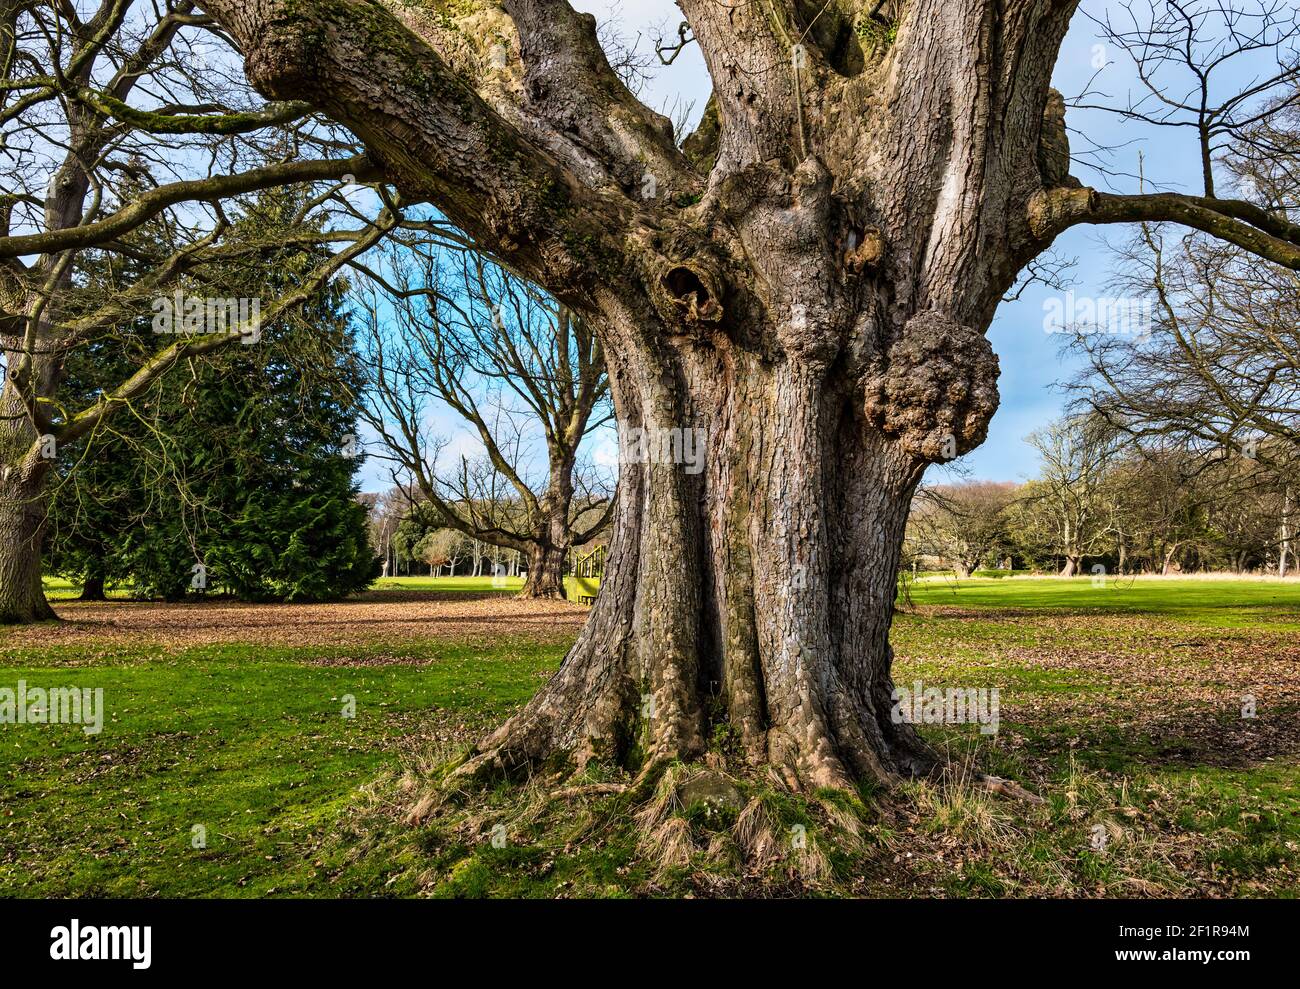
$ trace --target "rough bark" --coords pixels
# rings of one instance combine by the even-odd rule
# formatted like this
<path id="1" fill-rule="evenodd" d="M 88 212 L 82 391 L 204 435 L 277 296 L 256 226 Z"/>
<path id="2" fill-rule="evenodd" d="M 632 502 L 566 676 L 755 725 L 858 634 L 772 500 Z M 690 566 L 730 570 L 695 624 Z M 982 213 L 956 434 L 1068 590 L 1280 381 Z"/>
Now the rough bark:
<path id="1" fill-rule="evenodd" d="M 528 576 L 519 597 L 525 599 L 565 599 L 564 575 L 568 554 L 574 540 L 574 528 L 571 518 L 574 489 L 573 474 L 577 440 L 585 430 L 585 426 L 577 425 L 572 429 L 576 439 L 572 445 L 552 442 L 549 455 L 550 479 L 546 490 L 538 501 L 538 526 L 525 548 L 528 555 Z"/>
<path id="2" fill-rule="evenodd" d="M 564 586 L 564 571 L 567 552 L 562 548 L 541 544 L 536 544 L 531 547 L 529 555 L 528 572 L 525 584 L 518 596 L 523 599 L 534 599 L 543 598 L 562 599 L 566 597 Z"/>
<path id="3" fill-rule="evenodd" d="M 56 615 L 46 600 L 42 583 L 42 544 L 48 508 L 45 485 L 55 451 L 41 430 L 45 423 L 33 417 L 30 403 L 23 398 L 22 390 L 47 388 L 55 373 L 54 362 L 41 356 L 21 363 L 16 341 L 8 335 L 0 336 L 8 369 L 21 368 L 20 372 L 7 374 L 0 392 L 0 623 L 13 624 L 56 619 Z"/>

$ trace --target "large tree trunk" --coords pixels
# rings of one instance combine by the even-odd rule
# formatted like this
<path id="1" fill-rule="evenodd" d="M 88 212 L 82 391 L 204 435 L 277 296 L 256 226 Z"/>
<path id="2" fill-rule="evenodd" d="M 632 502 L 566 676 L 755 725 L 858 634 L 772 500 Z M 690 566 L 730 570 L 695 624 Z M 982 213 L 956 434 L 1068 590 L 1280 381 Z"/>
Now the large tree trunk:
<path id="1" fill-rule="evenodd" d="M 1073 555 L 1067 555 L 1063 566 L 1059 576 L 1066 578 L 1073 577 L 1080 571 L 1082 563 L 1082 557 Z"/>
<path id="2" fill-rule="evenodd" d="M 29 405 L 21 399 L 18 376 L 11 371 L 0 391 L 0 624 L 21 624 L 58 618 L 46 600 L 42 582 L 42 545 L 48 510 L 46 483 L 57 450 L 35 425 Z M 52 393 L 56 363 L 37 355 L 22 372 L 23 386 L 44 394 Z M 17 340 L 6 336 L 2 338 L 7 370 L 24 364 Z"/>
<path id="3" fill-rule="evenodd" d="M 47 511 L 42 472 L 35 477 L 16 482 L 0 478 L 0 624 L 27 623 L 58 618 L 46 599 L 43 588 L 41 547 Z M 19 473 L 17 468 L 1 469 L 5 473 Z"/>
<path id="4" fill-rule="evenodd" d="M 738 350 L 688 349 L 676 355 L 659 350 L 652 360 L 673 362 L 677 375 L 651 373 L 650 345 L 629 318 L 611 326 L 611 377 L 621 431 L 692 429 L 708 449 L 701 473 L 660 457 L 622 463 L 607 574 L 590 618 L 557 675 L 523 711 L 483 742 L 461 773 L 522 771 L 545 761 L 580 765 L 592 758 L 621 762 L 700 757 L 716 718 L 731 723 L 750 761 L 775 763 L 794 786 L 847 786 L 855 777 L 926 773 L 935 759 L 910 726 L 892 720 L 889 635 L 904 526 L 924 461 L 872 423 L 860 380 L 831 364 L 799 356 L 768 362 Z M 996 366 L 985 350 L 986 360 L 967 382 L 986 404 Z M 982 433 L 991 404 L 974 416 Z"/>

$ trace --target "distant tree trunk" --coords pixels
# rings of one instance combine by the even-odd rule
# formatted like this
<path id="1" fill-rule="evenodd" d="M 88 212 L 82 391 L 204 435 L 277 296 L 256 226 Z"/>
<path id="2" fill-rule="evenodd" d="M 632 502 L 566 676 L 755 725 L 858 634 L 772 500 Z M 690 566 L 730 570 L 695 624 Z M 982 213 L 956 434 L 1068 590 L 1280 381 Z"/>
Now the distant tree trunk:
<path id="1" fill-rule="evenodd" d="M 966 561 L 958 561 L 955 565 L 956 574 L 961 579 L 967 579 L 971 576 L 973 569 Z"/>
<path id="2" fill-rule="evenodd" d="M 93 570 L 86 574 L 79 600 L 89 602 L 106 601 L 105 584 L 105 578 L 101 570 Z"/>
<path id="3" fill-rule="evenodd" d="M 1075 576 L 1080 571 L 1082 562 L 1082 557 L 1075 555 L 1066 555 L 1063 567 L 1059 575 L 1066 578 Z"/>
<path id="4" fill-rule="evenodd" d="M 1281 524 L 1281 531 L 1278 573 L 1279 578 L 1285 578 L 1288 571 L 1288 560 L 1291 550 L 1291 526 L 1292 492 L 1290 485 L 1285 487 Z"/>
<path id="5" fill-rule="evenodd" d="M 551 452 L 551 476 L 547 490 L 540 501 L 540 510 L 543 517 L 540 536 L 529 548 L 528 579 L 519 596 L 524 599 L 543 598 L 565 599 L 566 595 L 564 585 L 564 570 L 573 536 L 570 515 L 574 491 L 573 482 L 573 456 L 557 449 Z"/>
<path id="6" fill-rule="evenodd" d="M 0 624 L 21 624 L 58 618 L 45 597 L 42 581 L 42 565 L 41 548 L 46 520 L 47 504 L 44 489 L 45 470 L 37 469 L 24 480 L 13 482 L 0 477 Z M 3 473 L 12 474 L 19 473 L 19 468 L 6 468 Z"/>
<path id="7" fill-rule="evenodd" d="M 566 597 L 564 585 L 564 563 L 568 551 L 556 547 L 537 544 L 530 548 L 527 580 L 518 597 L 526 599 L 535 598 L 551 598 L 562 599 Z"/>
<path id="8" fill-rule="evenodd" d="M 1167 549 L 1163 555 L 1161 571 L 1161 576 L 1168 576 L 1170 573 L 1174 557 L 1180 545 L 1176 543 Z"/>

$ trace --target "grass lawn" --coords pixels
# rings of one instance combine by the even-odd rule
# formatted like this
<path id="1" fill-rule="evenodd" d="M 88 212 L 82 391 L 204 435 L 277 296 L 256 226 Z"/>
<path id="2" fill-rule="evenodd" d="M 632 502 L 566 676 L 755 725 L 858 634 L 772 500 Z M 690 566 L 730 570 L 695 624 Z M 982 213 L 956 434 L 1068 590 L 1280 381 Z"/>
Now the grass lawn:
<path id="1" fill-rule="evenodd" d="M 572 606 L 532 610 L 479 587 L 394 577 L 332 626 L 325 608 L 62 604 L 60 629 L 0 630 L 0 685 L 103 688 L 104 731 L 89 736 L 77 725 L 0 725 L 0 896 L 777 895 L 1297 895 L 1300 863 L 1300 583 L 1200 579 L 1092 581 L 1024 578 L 922 582 L 894 626 L 897 683 L 1000 688 L 1000 731 L 991 737 L 968 725 L 923 729 L 960 766 L 971 764 L 1018 781 L 1047 800 L 1040 807 L 990 796 L 957 771 L 946 781 L 906 783 L 892 793 L 790 795 L 740 773 L 724 733 L 715 740 L 717 757 L 735 771 L 745 814 L 699 806 L 630 805 L 624 796 L 548 802 L 538 785 L 440 805 L 427 794 L 433 769 L 530 696 L 561 658 L 576 629 Z M 1243 698 L 1253 698 L 1255 718 L 1242 718 Z"/>
<path id="2" fill-rule="evenodd" d="M 1159 614 L 1178 620 L 1215 626 L 1266 625 L 1276 631 L 1278 622 L 1300 629 L 1300 580 L 1241 579 L 1202 577 L 1115 577 L 1062 579 L 1053 577 L 974 578 L 960 581 L 950 576 L 930 578 L 912 585 L 911 600 L 918 605 L 953 606 L 965 608 L 1028 609 L 1077 614 Z"/>
<path id="3" fill-rule="evenodd" d="M 81 594 L 81 586 L 65 578 L 46 576 L 43 581 L 46 595 L 51 602 L 74 600 Z M 109 588 L 105 595 L 111 599 L 123 599 L 129 597 L 129 590 L 121 588 Z"/>

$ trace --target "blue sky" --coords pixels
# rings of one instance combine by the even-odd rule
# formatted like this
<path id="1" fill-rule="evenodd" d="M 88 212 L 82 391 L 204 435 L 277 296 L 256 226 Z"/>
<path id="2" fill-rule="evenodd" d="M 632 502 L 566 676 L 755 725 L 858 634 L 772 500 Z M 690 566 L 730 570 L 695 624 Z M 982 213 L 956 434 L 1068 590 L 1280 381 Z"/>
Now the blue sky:
<path id="1" fill-rule="evenodd" d="M 988 334 L 1001 363 L 1001 404 L 983 445 L 958 461 L 962 475 L 976 479 L 1020 481 L 1036 475 L 1036 455 L 1023 438 L 1059 416 L 1066 401 L 1055 383 L 1070 378 L 1074 363 L 1059 351 L 1060 337 L 1044 331 L 1045 301 L 1063 293 L 1033 284 L 1016 301 L 1003 303 Z M 1199 162 L 1193 130 L 1134 125 L 1102 110 L 1068 110 L 1072 148 L 1076 155 L 1091 144 L 1117 148 L 1105 162 L 1109 172 L 1135 176 L 1141 168 L 1149 181 L 1167 190 L 1197 193 L 1200 189 Z M 1137 77 L 1131 62 L 1121 50 L 1100 48 L 1096 24 L 1085 15 L 1103 16 L 1109 5 L 1102 0 L 1085 0 L 1063 46 L 1054 75 L 1054 84 L 1068 99 L 1090 88 L 1090 102 L 1121 107 L 1136 90 Z M 674 36 L 682 14 L 670 0 L 572 0 L 577 8 L 594 14 L 626 42 L 638 42 L 643 50 L 650 50 L 654 36 Z M 1057 239 L 1058 254 L 1079 260 L 1071 275 L 1076 296 L 1097 298 L 1114 294 L 1106 289 L 1112 273 L 1113 253 L 1107 244 L 1123 237 L 1125 229 L 1078 227 Z M 673 117 L 677 107 L 693 103 L 692 121 L 702 111 L 711 86 L 697 47 L 690 45 L 670 67 L 659 68 L 641 96 L 646 102 Z M 1136 179 L 1108 178 L 1077 163 L 1072 172 L 1087 184 L 1115 192 L 1137 192 Z M 478 442 L 449 417 L 436 430 L 464 440 L 456 449 L 472 456 Z M 373 460 L 363 468 L 363 486 L 369 491 L 388 486 L 388 479 Z M 1251 72 L 1268 74 L 1268 67 L 1255 62 L 1225 75 L 1222 84 L 1235 87 Z M 951 472 L 937 467 L 929 474 L 930 481 L 943 480 Z M 1187 78 L 1169 77 L 1174 93 Z M 1111 2 L 1109 7 L 1116 15 L 1122 9 Z"/>

